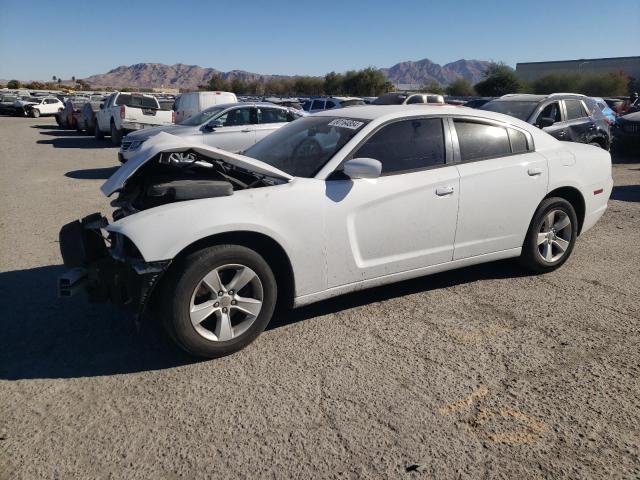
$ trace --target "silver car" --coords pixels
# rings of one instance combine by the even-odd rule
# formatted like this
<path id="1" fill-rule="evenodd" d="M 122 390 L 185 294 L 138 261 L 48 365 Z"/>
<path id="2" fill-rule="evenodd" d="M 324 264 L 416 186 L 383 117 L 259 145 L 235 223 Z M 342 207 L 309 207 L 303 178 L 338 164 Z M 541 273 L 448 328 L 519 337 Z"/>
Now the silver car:
<path id="1" fill-rule="evenodd" d="M 135 155 L 145 141 L 160 132 L 164 132 L 184 138 L 189 141 L 201 143 L 233 152 L 239 152 L 248 148 L 269 134 L 287 123 L 301 117 L 302 113 L 292 108 L 282 107 L 270 103 L 254 102 L 250 103 L 233 103 L 216 105 L 205 110 L 176 125 L 148 128 L 130 133 L 123 138 L 118 157 L 123 163 Z"/>

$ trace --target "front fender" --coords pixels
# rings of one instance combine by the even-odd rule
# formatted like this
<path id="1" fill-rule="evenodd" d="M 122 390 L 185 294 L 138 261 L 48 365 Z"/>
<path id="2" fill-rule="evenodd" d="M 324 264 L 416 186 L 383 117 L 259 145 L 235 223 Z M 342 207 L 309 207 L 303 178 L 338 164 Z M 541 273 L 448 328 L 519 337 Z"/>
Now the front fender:
<path id="1" fill-rule="evenodd" d="M 325 224 L 323 204 L 325 194 L 322 182 L 311 179 L 286 184 L 239 191 L 230 196 L 173 203 L 157 207 L 128 216 L 108 226 L 106 230 L 124 235 L 133 242 L 146 262 L 171 260 L 187 247 L 202 239 L 222 233 L 243 232 L 252 232 L 268 236 L 281 246 L 289 258 L 294 271 L 298 295 L 320 290 L 326 287 L 325 242 Z"/>

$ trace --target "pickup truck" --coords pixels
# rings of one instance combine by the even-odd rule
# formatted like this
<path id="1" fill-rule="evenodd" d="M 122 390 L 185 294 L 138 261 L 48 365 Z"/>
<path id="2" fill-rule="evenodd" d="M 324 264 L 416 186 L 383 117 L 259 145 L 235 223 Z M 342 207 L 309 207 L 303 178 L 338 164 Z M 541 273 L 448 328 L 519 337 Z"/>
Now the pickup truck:
<path id="1" fill-rule="evenodd" d="M 158 101 L 154 96 L 149 95 L 119 92 L 115 92 L 108 97 L 105 102 L 100 105 L 100 109 L 96 114 L 94 134 L 97 139 L 101 139 L 110 134 L 112 145 L 119 146 L 124 135 L 129 132 L 150 127 L 172 125 L 175 121 L 175 112 L 161 109 Z"/>

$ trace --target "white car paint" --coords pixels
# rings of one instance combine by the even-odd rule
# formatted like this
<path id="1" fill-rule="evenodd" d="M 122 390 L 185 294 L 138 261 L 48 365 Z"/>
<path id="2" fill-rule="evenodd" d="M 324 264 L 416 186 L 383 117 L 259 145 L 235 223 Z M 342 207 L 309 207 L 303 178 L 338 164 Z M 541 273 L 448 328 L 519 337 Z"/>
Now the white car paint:
<path id="1" fill-rule="evenodd" d="M 188 246 L 203 238 L 223 232 L 250 231 L 269 236 L 283 248 L 292 265 L 295 288 L 295 305 L 302 305 L 351 291 L 483 262 L 519 256 L 534 210 L 550 191 L 563 187 L 574 187 L 584 199 L 585 213 L 581 234 L 590 229 L 605 211 L 612 187 L 610 154 L 593 146 L 558 141 L 535 127 L 511 117 L 491 112 L 449 106 L 367 106 L 317 113 L 322 116 L 369 120 L 368 124 L 338 151 L 313 178 L 293 177 L 258 160 L 181 140 L 166 134 L 156 136 L 144 149 L 113 175 L 102 188 L 106 195 L 114 193 L 143 165 L 161 152 L 195 149 L 203 155 L 262 173 L 276 179 L 277 185 L 254 189 L 240 190 L 230 196 L 173 203 L 149 209 L 126 217 L 109 225 L 107 230 L 125 235 L 135 244 L 147 262 L 172 259 Z M 462 117 L 514 127 L 528 133 L 536 151 L 466 163 L 455 162 L 441 167 L 371 179 L 331 180 L 330 176 L 357 146 L 375 130 L 390 121 L 417 117 L 457 118 Z M 446 149 L 455 149 L 453 139 Z"/>
<path id="2" fill-rule="evenodd" d="M 205 92 L 190 92 L 181 94 L 176 98 L 174 111 L 176 111 L 176 123 L 179 123 L 208 108 L 215 105 L 231 103 L 237 103 L 237 98 L 235 94 L 231 92 L 217 91 L 209 91 Z"/>
<path id="3" fill-rule="evenodd" d="M 160 110 L 160 105 L 156 97 L 149 95 L 124 92 L 115 92 L 108 97 L 96 113 L 96 126 L 103 133 L 110 134 L 111 128 L 111 124 L 115 125 L 116 130 L 121 132 L 132 131 L 155 126 L 166 125 L 172 125 L 174 122 L 174 111 Z M 148 101 L 152 108 L 145 108 L 121 105 L 119 99 L 121 95 L 129 97 L 134 96 L 141 97 Z"/>

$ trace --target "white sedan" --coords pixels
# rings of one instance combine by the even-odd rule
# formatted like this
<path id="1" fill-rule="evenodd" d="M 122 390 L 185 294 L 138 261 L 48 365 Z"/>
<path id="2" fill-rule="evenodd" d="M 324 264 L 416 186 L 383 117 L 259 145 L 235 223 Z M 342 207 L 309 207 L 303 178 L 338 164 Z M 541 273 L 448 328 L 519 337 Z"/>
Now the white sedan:
<path id="1" fill-rule="evenodd" d="M 98 213 L 64 226 L 60 235 L 63 260 L 71 270 L 59 279 L 60 296 L 68 296 L 85 289 L 92 300 L 132 304 L 140 315 L 147 305 L 154 304 L 165 328 L 178 345 L 196 356 L 215 357 L 238 351 L 257 337 L 271 320 L 277 302 L 299 306 L 360 289 L 494 260 L 516 258 L 531 271 L 542 273 L 556 269 L 569 258 L 578 236 L 589 230 L 604 213 L 612 187 L 610 154 L 592 146 L 559 141 L 525 122 L 493 112 L 445 106 L 367 106 L 319 113 L 286 125 L 240 155 L 161 133 L 146 142 L 140 152 L 117 171 L 101 188 L 106 195 L 118 194 L 113 224 Z M 108 232 L 106 243 L 98 231 Z"/>

